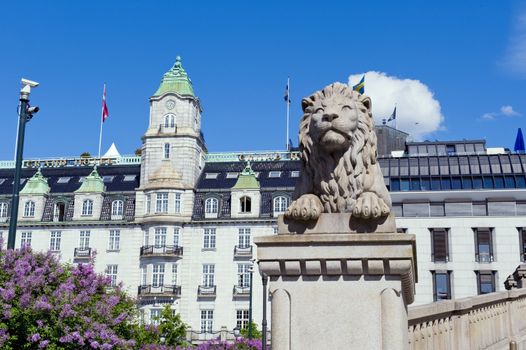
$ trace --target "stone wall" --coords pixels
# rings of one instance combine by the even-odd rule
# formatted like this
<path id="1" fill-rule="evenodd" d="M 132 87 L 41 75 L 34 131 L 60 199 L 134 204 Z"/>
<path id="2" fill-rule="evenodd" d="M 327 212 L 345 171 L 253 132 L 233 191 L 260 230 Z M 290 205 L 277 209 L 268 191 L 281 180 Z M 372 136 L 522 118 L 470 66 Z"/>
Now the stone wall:
<path id="1" fill-rule="evenodd" d="M 524 315 L 526 311 L 526 288 L 522 288 L 454 300 L 448 300 L 409 308 L 408 319 L 409 329 L 409 349 L 413 350 L 444 349 L 456 350 L 473 349 L 490 349 L 495 350 L 514 349 L 526 349 L 526 319 Z"/>

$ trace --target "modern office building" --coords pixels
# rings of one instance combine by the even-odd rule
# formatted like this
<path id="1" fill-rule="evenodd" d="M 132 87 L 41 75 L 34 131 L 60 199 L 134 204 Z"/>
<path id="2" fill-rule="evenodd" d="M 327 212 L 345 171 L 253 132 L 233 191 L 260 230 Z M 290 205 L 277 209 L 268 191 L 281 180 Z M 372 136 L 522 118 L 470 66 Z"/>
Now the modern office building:
<path id="1" fill-rule="evenodd" d="M 160 86 L 150 99 L 149 125 L 144 135 L 141 156 L 121 156 L 114 149 L 102 158 L 55 158 L 24 161 L 16 246 L 30 245 L 36 250 L 52 250 L 65 262 L 82 263 L 94 258 L 96 269 L 111 276 L 114 283 L 122 281 L 129 294 L 136 298 L 146 323 L 168 303 L 196 331 L 213 332 L 245 325 L 248 319 L 251 262 L 258 257 L 252 241 L 255 236 L 276 234 L 276 217 L 287 209 L 299 172 L 299 154 L 293 151 L 226 153 L 208 153 L 201 129 L 201 106 L 179 58 L 174 65 L 163 77 Z M 380 162 L 386 184 L 390 190 L 399 231 L 415 234 L 417 238 L 418 276 L 415 305 L 442 299 L 464 297 L 503 289 L 504 280 L 524 258 L 526 248 L 526 155 L 511 153 L 503 149 L 487 149 L 483 140 L 448 142 L 404 142 L 407 134 L 386 126 L 378 126 Z M 4 160 L 0 165 L 0 234 L 7 238 L 14 170 L 14 162 Z M 260 324 L 262 289 L 257 268 L 253 280 L 254 320 Z"/>

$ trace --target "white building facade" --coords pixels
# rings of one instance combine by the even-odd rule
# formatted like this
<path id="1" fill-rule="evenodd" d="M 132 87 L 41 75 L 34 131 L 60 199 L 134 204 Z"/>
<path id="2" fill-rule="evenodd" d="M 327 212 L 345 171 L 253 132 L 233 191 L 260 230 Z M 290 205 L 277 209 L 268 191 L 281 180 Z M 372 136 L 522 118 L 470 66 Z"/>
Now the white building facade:
<path id="1" fill-rule="evenodd" d="M 276 234 L 276 219 L 288 206 L 299 171 L 298 152 L 208 153 L 201 129 L 201 107 L 192 85 L 178 58 L 173 68 L 165 74 L 158 90 L 150 99 L 149 127 L 144 134 L 141 157 L 115 157 L 100 159 L 53 159 L 24 162 L 16 247 L 29 244 L 38 251 L 52 250 L 63 262 L 78 263 L 93 261 L 97 270 L 110 276 L 114 283 L 122 282 L 126 291 L 136 299 L 144 321 L 149 323 L 168 303 L 195 332 L 208 333 L 207 338 L 224 327 L 229 331 L 247 324 L 249 315 L 250 273 L 253 260 L 257 260 L 253 237 Z M 435 300 L 464 297 L 504 289 L 504 280 L 524 258 L 526 250 L 526 155 L 506 152 L 490 154 L 483 141 L 406 143 L 404 151 L 380 159 L 385 181 L 391 193 L 399 231 L 415 234 L 417 238 L 418 275 L 415 304 L 429 303 Z M 14 163 L 0 161 L 0 234 L 7 240 Z M 253 320 L 260 325 L 262 316 L 262 282 L 256 267 L 253 277 Z"/>

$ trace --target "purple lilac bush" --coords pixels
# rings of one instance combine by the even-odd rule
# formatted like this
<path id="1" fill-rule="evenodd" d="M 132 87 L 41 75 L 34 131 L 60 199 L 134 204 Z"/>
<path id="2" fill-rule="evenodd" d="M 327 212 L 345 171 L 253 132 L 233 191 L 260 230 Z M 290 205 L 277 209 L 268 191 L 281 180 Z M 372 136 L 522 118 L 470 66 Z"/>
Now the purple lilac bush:
<path id="1" fill-rule="evenodd" d="M 135 345 L 133 338 L 135 307 L 134 301 L 126 296 L 119 287 L 108 291 L 111 281 L 107 278 L 95 273 L 92 265 L 62 266 L 53 254 L 33 253 L 30 248 L 26 247 L 19 250 L 0 250 L 0 349 L 132 349 Z"/>

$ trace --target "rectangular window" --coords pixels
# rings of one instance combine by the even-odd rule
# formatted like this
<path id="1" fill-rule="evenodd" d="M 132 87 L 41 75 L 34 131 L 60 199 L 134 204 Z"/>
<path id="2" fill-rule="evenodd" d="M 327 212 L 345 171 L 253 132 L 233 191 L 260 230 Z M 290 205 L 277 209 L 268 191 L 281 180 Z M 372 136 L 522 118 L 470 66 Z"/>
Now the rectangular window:
<path id="1" fill-rule="evenodd" d="M 477 276 L 478 294 L 485 294 L 495 292 L 495 271 L 476 271 Z"/>
<path id="2" fill-rule="evenodd" d="M 451 280 L 450 281 L 451 271 L 431 271 L 433 278 L 433 300 L 436 301 L 451 299 L 451 288 L 450 286 Z"/>
<path id="3" fill-rule="evenodd" d="M 53 251 L 60 251 L 61 237 L 61 232 L 59 231 L 51 231 L 50 238 L 50 250 Z"/>
<path id="4" fill-rule="evenodd" d="M 109 237 L 109 241 L 108 250 L 112 251 L 116 251 L 120 250 L 120 231 L 118 230 L 110 230 Z"/>
<path id="5" fill-rule="evenodd" d="M 136 175 L 124 175 L 123 181 L 125 182 L 129 182 L 137 180 L 136 179 Z"/>
<path id="6" fill-rule="evenodd" d="M 216 245 L 216 228 L 205 228 L 204 230 L 203 249 L 215 249 Z"/>
<path id="7" fill-rule="evenodd" d="M 238 286 L 241 287 L 246 288 L 250 286 L 250 264 L 248 263 L 242 263 L 238 264 Z"/>
<path id="8" fill-rule="evenodd" d="M 213 323 L 213 310 L 201 310 L 201 332 L 204 333 L 212 333 Z"/>
<path id="9" fill-rule="evenodd" d="M 181 213 L 181 193 L 175 193 L 175 213 Z"/>
<path id="10" fill-rule="evenodd" d="M 154 240 L 154 244 L 156 248 L 165 247 L 166 245 L 166 239 L 167 231 L 166 227 L 156 227 L 155 229 Z"/>
<path id="11" fill-rule="evenodd" d="M 519 228 L 518 228 L 520 239 L 520 251 L 521 255 L 520 257 L 522 262 L 526 261 L 526 227 L 521 227 Z"/>
<path id="12" fill-rule="evenodd" d="M 88 249 L 90 246 L 90 231 L 83 230 L 85 231 L 80 231 L 80 235 L 79 246 L 80 249 Z"/>
<path id="13" fill-rule="evenodd" d="M 111 264 L 113 265 L 107 265 L 106 270 L 106 275 L 111 278 L 111 286 L 114 287 L 117 285 L 117 281 L 118 265 Z"/>
<path id="14" fill-rule="evenodd" d="M 169 143 L 165 143 L 164 146 L 164 159 L 169 159 L 170 155 L 170 145 Z"/>
<path id="15" fill-rule="evenodd" d="M 214 284 L 214 279 L 215 265 L 211 264 L 203 264 L 203 280 L 202 282 L 203 286 L 208 287 L 212 287 L 216 284 Z"/>
<path id="16" fill-rule="evenodd" d="M 291 171 L 290 173 L 290 177 L 293 178 L 298 178 L 300 174 L 300 172 L 298 171 Z"/>
<path id="17" fill-rule="evenodd" d="M 142 285 L 146 285 L 147 283 L 147 268 L 146 266 L 142 266 L 141 269 L 141 283 Z"/>
<path id="18" fill-rule="evenodd" d="M 176 263 L 173 263 L 172 265 L 172 269 L 171 284 L 175 286 L 176 284 L 177 286 L 177 277 L 178 267 Z"/>
<path id="19" fill-rule="evenodd" d="M 153 325 L 159 325 L 160 321 L 161 311 L 161 309 L 151 309 L 150 312 L 150 323 Z"/>
<path id="20" fill-rule="evenodd" d="M 430 228 L 431 233 L 432 243 L 432 262 L 449 262 L 448 235 L 448 229 L 442 228 Z"/>
<path id="21" fill-rule="evenodd" d="M 163 264 L 154 264 L 153 267 L 152 282 L 152 286 L 155 287 L 163 286 L 164 284 L 164 279 L 165 265 Z"/>
<path id="22" fill-rule="evenodd" d="M 250 247 L 251 243 L 251 233 L 250 228 L 239 228 L 238 245 L 241 248 L 246 248 Z"/>
<path id="23" fill-rule="evenodd" d="M 31 246 L 32 232 L 22 232 L 21 235 L 21 247 L 26 246 Z"/>
<path id="24" fill-rule="evenodd" d="M 175 227 L 174 229 L 173 240 L 173 244 L 175 247 L 179 247 L 180 245 L 180 229 L 179 227 Z"/>
<path id="25" fill-rule="evenodd" d="M 167 213 L 168 211 L 168 193 L 157 193 L 156 196 L 156 213 Z"/>
<path id="26" fill-rule="evenodd" d="M 494 260 L 493 255 L 492 232 L 492 228 L 474 228 L 475 236 L 476 251 L 476 255 L 475 259 L 477 262 L 486 263 L 492 262 Z"/>
<path id="27" fill-rule="evenodd" d="M 145 213 L 148 214 L 150 213 L 151 203 L 151 195 L 149 194 L 147 195 L 146 196 L 146 200 Z"/>
<path id="28" fill-rule="evenodd" d="M 248 325 L 249 319 L 249 310 L 236 310 L 236 327 L 241 330 L 242 329 L 243 329 Z"/>
<path id="29" fill-rule="evenodd" d="M 205 173 L 205 179 L 215 179 L 217 178 L 219 174 L 217 173 Z"/>
<path id="30" fill-rule="evenodd" d="M 234 179 L 238 178 L 239 174 L 238 172 L 227 172 L 226 177 L 228 179 Z"/>
<path id="31" fill-rule="evenodd" d="M 270 171 L 268 175 L 269 178 L 276 178 L 280 177 L 281 173 L 280 171 Z"/>
<path id="32" fill-rule="evenodd" d="M 68 183 L 70 181 L 71 177 L 59 177 L 58 181 L 57 179 L 57 184 L 61 184 Z"/>
<path id="33" fill-rule="evenodd" d="M 150 231 L 147 230 L 143 231 L 143 244 L 144 246 L 148 246 L 149 244 L 149 232 Z"/>

